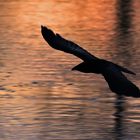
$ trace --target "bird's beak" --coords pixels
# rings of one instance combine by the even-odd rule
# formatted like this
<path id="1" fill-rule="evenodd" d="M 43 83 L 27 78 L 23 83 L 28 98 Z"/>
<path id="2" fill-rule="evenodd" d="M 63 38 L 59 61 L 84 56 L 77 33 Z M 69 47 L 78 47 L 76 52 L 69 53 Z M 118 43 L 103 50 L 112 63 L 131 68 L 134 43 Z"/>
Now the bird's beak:
<path id="1" fill-rule="evenodd" d="M 76 66 L 71 69 L 73 71 L 77 70 L 76 67 Z"/>

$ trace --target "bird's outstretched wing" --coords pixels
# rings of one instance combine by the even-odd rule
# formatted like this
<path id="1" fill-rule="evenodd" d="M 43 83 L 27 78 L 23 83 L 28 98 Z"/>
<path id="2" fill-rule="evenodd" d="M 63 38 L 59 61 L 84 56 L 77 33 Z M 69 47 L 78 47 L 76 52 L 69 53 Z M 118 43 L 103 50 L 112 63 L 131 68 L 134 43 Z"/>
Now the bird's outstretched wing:
<path id="1" fill-rule="evenodd" d="M 78 45 L 71 41 L 65 39 L 58 34 L 55 34 L 52 30 L 47 28 L 48 27 L 42 26 L 41 27 L 41 32 L 43 37 L 48 43 L 52 48 L 63 51 L 67 53 L 68 53 L 72 54 L 80 58 L 86 62 L 90 62 L 91 63 L 100 60 L 100 59 L 89 53 L 89 52 L 82 48 Z M 111 62 L 109 62 L 115 65 L 117 69 L 119 69 L 121 71 L 131 74 L 135 74 L 135 73 L 129 70 L 128 69 Z"/>
<path id="2" fill-rule="evenodd" d="M 102 75 L 103 75 L 109 86 L 112 91 L 120 95 L 124 95 L 134 97 L 140 97 L 140 92 L 139 88 L 126 78 L 125 75 L 123 75 L 121 71 L 117 69 L 116 69 L 114 65 L 112 65 L 106 69 Z"/>
<path id="3" fill-rule="evenodd" d="M 87 51 L 82 48 L 78 45 L 71 41 L 65 39 L 58 34 L 55 34 L 52 30 L 47 28 L 48 27 L 41 26 L 41 32 L 43 36 L 43 37 L 48 43 L 52 48 L 63 51 L 67 53 L 73 54 L 74 55 L 85 61 L 85 62 L 98 60 L 98 58 L 94 56 Z"/>

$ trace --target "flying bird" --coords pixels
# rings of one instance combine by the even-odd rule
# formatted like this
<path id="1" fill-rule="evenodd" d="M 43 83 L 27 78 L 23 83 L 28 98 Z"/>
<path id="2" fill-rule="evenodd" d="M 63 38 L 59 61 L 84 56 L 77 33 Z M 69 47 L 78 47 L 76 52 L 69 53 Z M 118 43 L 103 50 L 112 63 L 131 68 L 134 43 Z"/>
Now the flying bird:
<path id="1" fill-rule="evenodd" d="M 114 63 L 103 59 L 98 58 L 87 51 L 75 43 L 71 41 L 64 38 L 58 34 L 53 32 L 52 30 L 44 26 L 41 26 L 41 32 L 43 37 L 52 48 L 72 54 L 83 60 L 81 63 L 73 67 L 72 70 L 76 70 L 85 73 L 91 73 L 102 74 L 109 86 L 112 92 L 114 92 L 119 95 L 122 95 L 134 97 L 140 97 L 140 91 L 138 87 L 129 80 L 126 77 L 122 72 L 135 75 L 135 73 L 129 70 L 128 69 Z"/>

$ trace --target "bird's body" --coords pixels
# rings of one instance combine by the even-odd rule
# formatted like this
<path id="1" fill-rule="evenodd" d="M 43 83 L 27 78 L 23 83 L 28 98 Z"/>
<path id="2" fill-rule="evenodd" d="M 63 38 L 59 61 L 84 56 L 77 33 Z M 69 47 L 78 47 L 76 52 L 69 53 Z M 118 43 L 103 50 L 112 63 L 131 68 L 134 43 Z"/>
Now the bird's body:
<path id="1" fill-rule="evenodd" d="M 125 77 L 122 72 L 123 72 L 131 74 L 135 74 L 135 73 L 121 66 L 106 60 L 98 58 L 91 54 L 87 51 L 82 48 L 78 45 L 71 41 L 65 39 L 58 34 L 56 34 L 51 30 L 46 27 L 42 26 L 41 27 L 41 31 L 44 38 L 52 48 L 66 52 L 74 55 L 78 57 L 84 61 L 71 69 L 73 70 L 77 70 L 81 72 L 87 73 L 91 73 L 102 74 L 107 82 L 112 92 L 114 92 L 120 95 L 123 95 L 135 97 L 140 97 L 140 92 L 139 88 L 130 81 Z"/>

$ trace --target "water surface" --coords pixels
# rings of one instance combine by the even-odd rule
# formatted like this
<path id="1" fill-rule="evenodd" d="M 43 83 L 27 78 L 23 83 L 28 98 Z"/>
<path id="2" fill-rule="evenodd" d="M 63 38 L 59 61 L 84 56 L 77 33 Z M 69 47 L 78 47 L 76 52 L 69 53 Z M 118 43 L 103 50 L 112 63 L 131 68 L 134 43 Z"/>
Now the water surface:
<path id="1" fill-rule="evenodd" d="M 57 51 L 49 47 L 47 43 L 43 39 L 40 33 L 40 25 L 42 24 L 47 26 L 58 32 L 66 38 L 74 41 L 95 55 L 117 63 L 129 68 L 136 72 L 137 76 L 127 75 L 134 83 L 140 87 L 140 50 L 139 46 L 140 42 L 140 4 L 139 0 L 81 0 L 33 0 L 28 0 L 24 1 L 20 0 L 0 0 L 0 6 L 1 10 L 0 15 L 0 68 L 0 139 L 3 140 L 89 140 L 139 140 L 140 134 L 140 99 L 118 97 L 110 91 L 107 84 L 102 76 L 93 74 L 85 74 L 71 71 L 72 67 L 82 61 L 74 56 Z"/>

